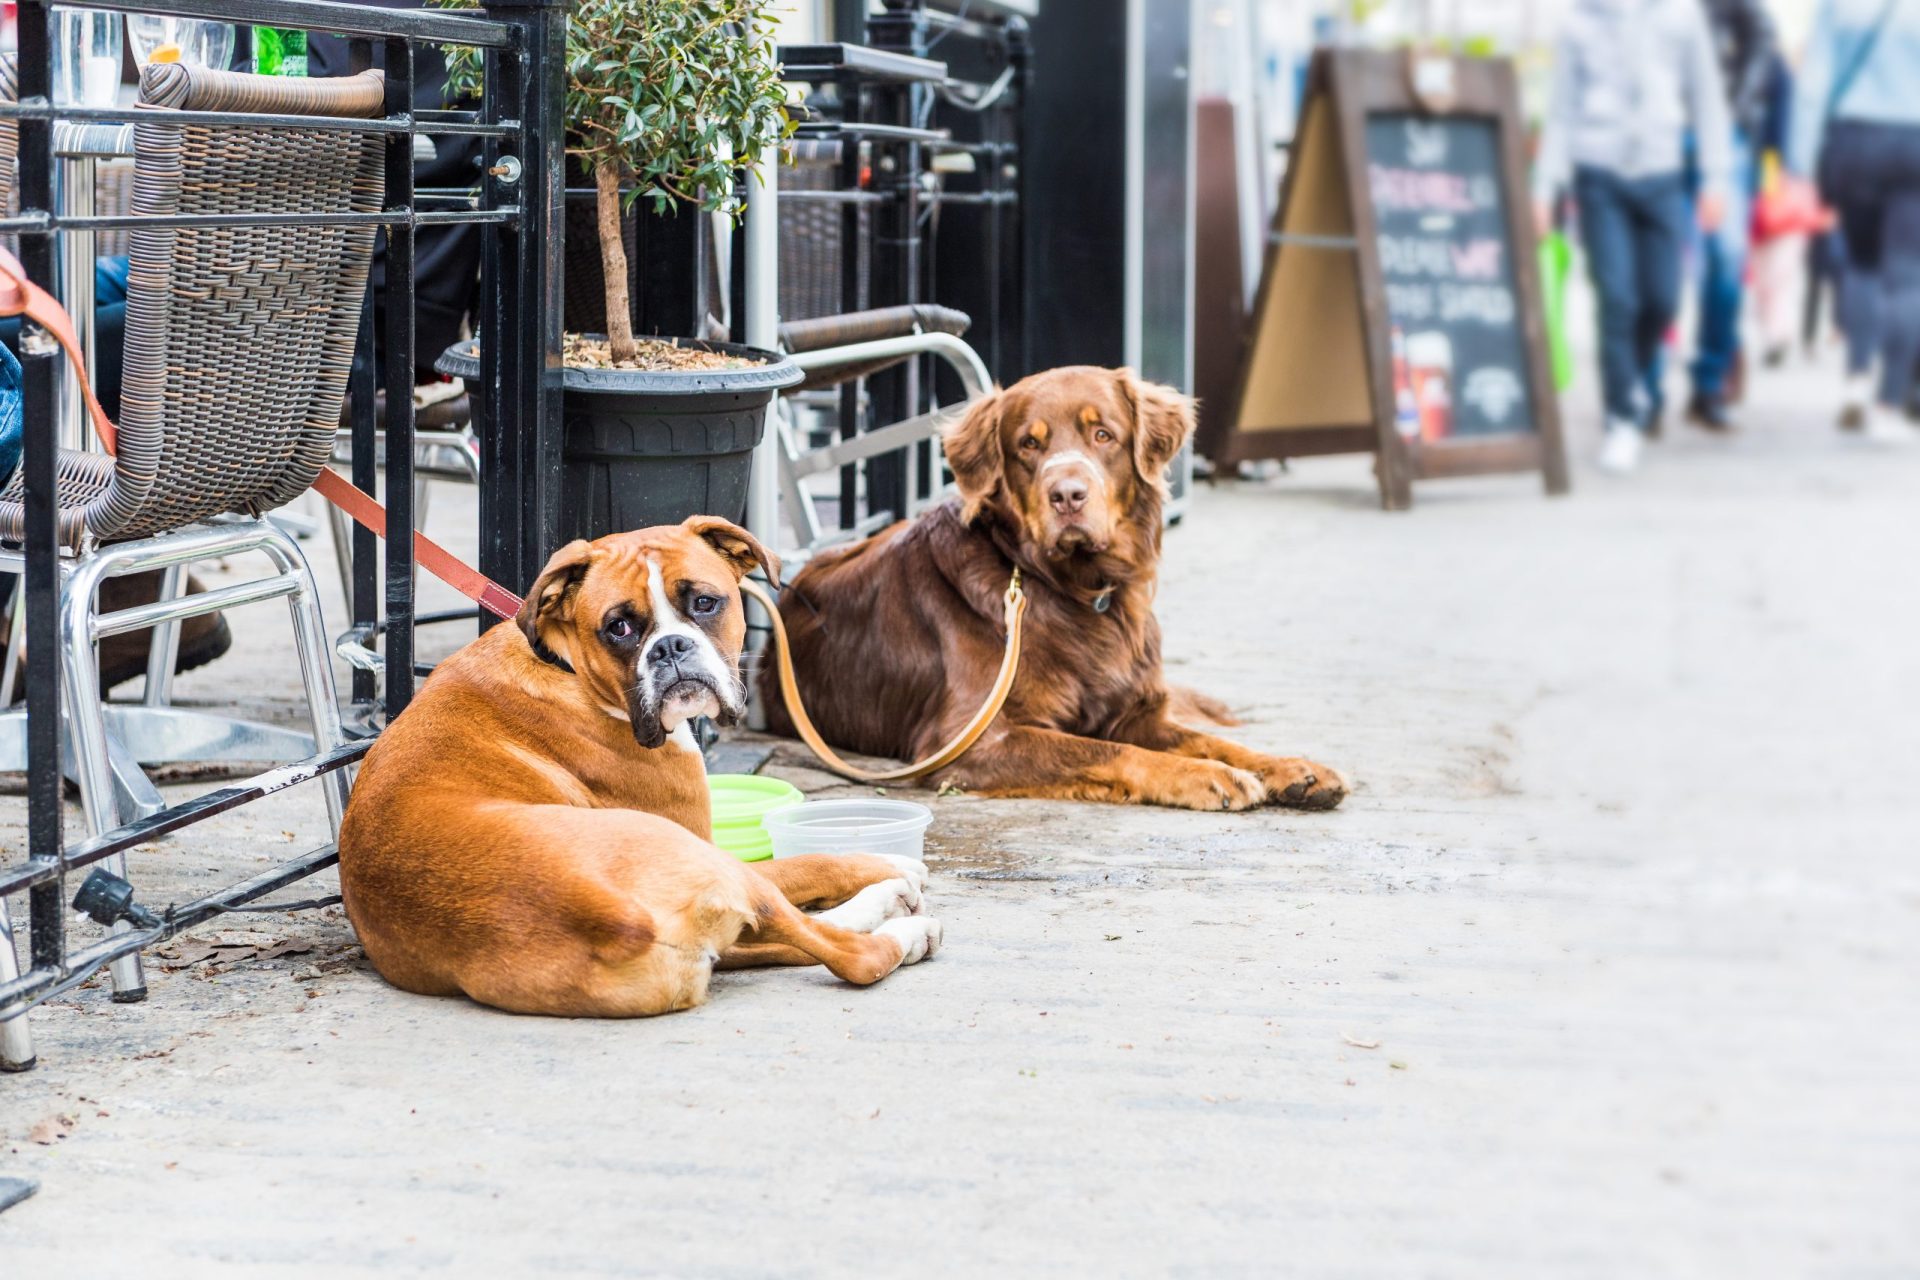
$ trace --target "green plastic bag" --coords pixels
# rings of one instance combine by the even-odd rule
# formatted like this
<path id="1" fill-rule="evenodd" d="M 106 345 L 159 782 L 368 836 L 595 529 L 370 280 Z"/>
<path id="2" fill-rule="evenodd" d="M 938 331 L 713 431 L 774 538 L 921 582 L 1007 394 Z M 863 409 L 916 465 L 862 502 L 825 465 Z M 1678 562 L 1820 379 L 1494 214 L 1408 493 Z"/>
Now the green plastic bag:
<path id="1" fill-rule="evenodd" d="M 1556 391 L 1565 392 L 1573 381 L 1574 362 L 1566 325 L 1567 291 L 1573 263 L 1573 249 L 1566 236 L 1558 231 L 1553 231 L 1541 238 L 1538 249 L 1539 266 L 1552 377 Z"/>

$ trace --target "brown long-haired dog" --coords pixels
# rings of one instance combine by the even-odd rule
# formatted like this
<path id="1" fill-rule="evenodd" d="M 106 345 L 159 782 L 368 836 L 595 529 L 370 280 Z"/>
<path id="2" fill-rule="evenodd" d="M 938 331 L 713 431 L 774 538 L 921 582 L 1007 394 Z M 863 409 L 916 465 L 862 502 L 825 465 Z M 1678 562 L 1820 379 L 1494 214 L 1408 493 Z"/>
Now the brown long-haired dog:
<path id="1" fill-rule="evenodd" d="M 1150 803 L 1200 809 L 1241 809 L 1269 802 L 1324 810 L 1342 801 L 1348 784 L 1338 771 L 1303 759 L 1269 756 L 1197 730 L 1183 721 L 1231 722 L 1217 702 L 1168 687 L 1162 676 L 1160 628 L 1152 612 L 1161 542 L 1165 468 L 1193 431 L 1192 403 L 1169 388 L 1141 381 L 1131 371 L 1072 366 L 1036 375 L 978 401 L 947 433 L 945 443 L 959 498 L 860 543 L 820 555 L 796 576 L 780 602 L 800 686 L 820 733 L 835 747 L 907 760 L 922 758 L 953 737 L 980 707 L 994 680 L 1005 644 L 1002 598 L 1015 565 L 1030 599 L 1017 682 L 995 725 L 964 758 L 934 778 L 988 794 Z M 773 729 L 793 732 L 770 671 L 763 687 Z"/>
<path id="2" fill-rule="evenodd" d="M 440 665 L 368 754 L 352 793 L 339 841 L 341 886 L 349 917 L 373 965 L 393 985 L 424 994 L 460 994 L 510 1011 L 575 1016 L 630 1016 L 665 1012 L 702 1003 L 714 967 L 820 963 L 848 981 L 867 984 L 932 953 L 942 937 L 939 922 L 919 913 L 925 867 L 904 858 L 814 855 L 745 865 L 713 846 L 704 761 L 689 729 L 692 717 L 738 718 L 744 702 L 737 664 L 745 629 L 737 581 L 757 563 L 777 581 L 777 563 L 752 536 L 723 519 L 696 517 L 683 524 L 573 543 L 554 554 L 529 594 L 514 626 L 498 625 Z"/>

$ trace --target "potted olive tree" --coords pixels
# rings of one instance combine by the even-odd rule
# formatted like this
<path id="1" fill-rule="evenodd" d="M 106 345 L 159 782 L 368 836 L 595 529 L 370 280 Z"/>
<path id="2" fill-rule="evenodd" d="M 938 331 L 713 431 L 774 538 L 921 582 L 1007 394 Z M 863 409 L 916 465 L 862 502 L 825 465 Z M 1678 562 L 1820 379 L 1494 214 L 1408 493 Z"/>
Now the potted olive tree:
<path id="1" fill-rule="evenodd" d="M 592 177 L 607 333 L 565 335 L 562 537 L 588 537 L 705 514 L 742 517 L 753 450 L 761 437 L 772 396 L 801 379 L 801 370 L 776 353 L 676 336 L 635 336 L 623 213 L 637 201 L 648 201 L 656 215 L 741 214 L 744 176 L 768 148 L 793 131 L 772 44 L 748 33 L 773 22 L 774 0 L 574 0 L 566 33 L 567 150 Z M 476 50 L 448 49 L 449 95 L 469 95 L 479 88 L 480 62 Z M 462 377 L 478 376 L 477 348 L 470 341 L 453 347 L 436 367 Z M 447 8 L 476 8 L 476 0 L 435 0 Z"/>

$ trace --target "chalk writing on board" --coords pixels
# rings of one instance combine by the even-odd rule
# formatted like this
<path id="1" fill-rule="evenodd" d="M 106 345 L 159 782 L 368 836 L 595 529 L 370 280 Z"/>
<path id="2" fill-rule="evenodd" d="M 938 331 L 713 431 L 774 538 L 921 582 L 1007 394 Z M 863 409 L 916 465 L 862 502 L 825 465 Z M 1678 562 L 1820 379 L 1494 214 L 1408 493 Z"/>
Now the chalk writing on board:
<path id="1" fill-rule="evenodd" d="M 1391 331 L 1397 422 L 1402 435 L 1428 441 L 1533 430 L 1526 360 L 1495 122 L 1477 117 L 1428 118 L 1385 112 L 1368 117 L 1368 189 L 1375 216 L 1377 250 Z"/>

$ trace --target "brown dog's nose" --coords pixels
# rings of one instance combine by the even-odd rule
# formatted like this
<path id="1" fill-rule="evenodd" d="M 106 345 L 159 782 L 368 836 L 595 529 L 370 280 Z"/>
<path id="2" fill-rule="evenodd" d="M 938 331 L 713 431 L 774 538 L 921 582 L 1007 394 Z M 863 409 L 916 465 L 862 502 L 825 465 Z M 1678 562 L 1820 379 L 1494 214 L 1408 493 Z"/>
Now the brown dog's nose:
<path id="1" fill-rule="evenodd" d="M 692 653 L 695 647 L 693 639 L 686 635 L 678 633 L 670 633 L 657 639 L 649 649 L 648 658 L 650 663 L 661 666 L 674 665 Z"/>
<path id="2" fill-rule="evenodd" d="M 1053 481 L 1048 490 L 1049 502 L 1053 509 L 1061 515 L 1075 515 L 1083 509 L 1089 496 L 1089 485 L 1085 478 L 1077 475 L 1065 475 Z"/>

